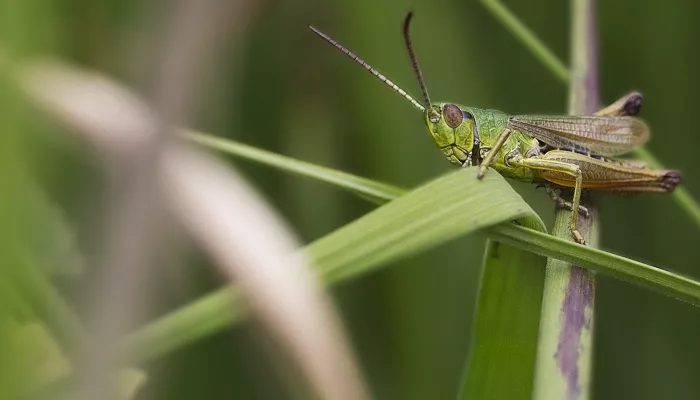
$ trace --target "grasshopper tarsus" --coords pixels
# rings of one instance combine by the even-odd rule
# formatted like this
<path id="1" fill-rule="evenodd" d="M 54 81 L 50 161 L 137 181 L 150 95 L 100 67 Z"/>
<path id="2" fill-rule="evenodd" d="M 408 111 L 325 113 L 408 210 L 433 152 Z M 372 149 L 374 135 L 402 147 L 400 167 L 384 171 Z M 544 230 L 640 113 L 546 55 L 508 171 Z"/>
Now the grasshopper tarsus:
<path id="1" fill-rule="evenodd" d="M 590 212 L 587 207 L 580 205 L 579 206 L 579 214 L 583 215 L 586 218 L 590 217 Z"/>
<path id="2" fill-rule="evenodd" d="M 572 202 L 564 200 L 561 195 L 557 190 L 553 188 L 551 183 L 547 182 L 541 186 L 545 188 L 545 192 L 554 203 L 559 207 L 573 211 L 573 206 Z M 578 207 L 578 213 L 586 218 L 590 216 L 590 212 L 587 207 L 580 205 Z"/>
<path id="3" fill-rule="evenodd" d="M 575 241 L 579 244 L 586 246 L 588 244 L 587 243 L 583 237 L 577 229 L 573 229 L 572 228 L 571 233 Z"/>

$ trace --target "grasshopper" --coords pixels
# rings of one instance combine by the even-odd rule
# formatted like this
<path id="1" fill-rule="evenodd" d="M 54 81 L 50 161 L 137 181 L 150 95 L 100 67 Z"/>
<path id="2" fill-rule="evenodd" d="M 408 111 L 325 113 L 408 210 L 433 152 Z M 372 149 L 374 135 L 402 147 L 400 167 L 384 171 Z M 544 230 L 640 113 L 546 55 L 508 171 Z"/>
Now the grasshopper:
<path id="1" fill-rule="evenodd" d="M 557 204 L 572 211 L 569 226 L 573 239 L 580 244 L 586 244 L 577 227 L 579 213 L 587 217 L 589 212 L 580 202 L 582 190 L 590 190 L 628 193 L 657 192 L 670 193 L 681 181 L 681 173 L 675 170 L 654 170 L 643 162 L 611 158 L 628 152 L 644 144 L 649 139 L 649 129 L 643 121 L 634 117 L 641 109 L 642 96 L 636 92 L 629 93 L 591 116 L 512 115 L 496 110 L 479 108 L 444 102 L 431 103 L 410 36 L 410 23 L 413 13 L 407 13 L 403 28 L 405 44 L 423 95 L 423 105 L 355 54 L 324 33 L 313 27 L 312 31 L 345 54 L 403 97 L 424 114 L 424 120 L 429 133 L 439 148 L 451 163 L 461 167 L 478 166 L 477 177 L 482 179 L 489 166 L 507 178 L 544 185 L 548 195 Z M 557 192 L 556 188 L 574 188 L 572 201 L 564 201 Z"/>

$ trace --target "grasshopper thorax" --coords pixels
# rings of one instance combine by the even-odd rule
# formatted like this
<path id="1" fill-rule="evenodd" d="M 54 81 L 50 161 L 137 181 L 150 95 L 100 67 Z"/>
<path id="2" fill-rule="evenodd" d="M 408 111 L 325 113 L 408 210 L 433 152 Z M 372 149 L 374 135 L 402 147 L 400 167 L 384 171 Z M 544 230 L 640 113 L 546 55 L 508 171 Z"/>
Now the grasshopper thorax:
<path id="1" fill-rule="evenodd" d="M 428 130 L 438 147 L 452 163 L 462 166 L 471 164 L 472 158 L 472 152 L 478 139 L 478 134 L 473 113 L 466 107 L 450 103 L 433 103 L 425 112 L 425 121 Z"/>

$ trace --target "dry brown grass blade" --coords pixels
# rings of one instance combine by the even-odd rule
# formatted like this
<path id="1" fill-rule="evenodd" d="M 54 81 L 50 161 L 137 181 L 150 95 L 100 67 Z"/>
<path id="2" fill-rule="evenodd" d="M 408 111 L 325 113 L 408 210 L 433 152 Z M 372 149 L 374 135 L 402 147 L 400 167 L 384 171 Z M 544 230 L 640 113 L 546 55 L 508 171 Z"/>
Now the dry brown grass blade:
<path id="1" fill-rule="evenodd" d="M 360 373 L 347 347 L 342 330 L 332 311 L 332 307 L 304 259 L 291 257 L 298 247 L 290 232 L 271 209 L 237 174 L 211 155 L 195 150 L 180 143 L 167 142 L 158 163 L 158 176 L 166 203 L 186 229 L 207 252 L 230 280 L 239 283 L 254 312 L 290 353 L 318 396 L 324 399 L 361 399 L 368 398 Z M 148 107 L 127 90 L 100 75 L 56 63 L 41 63 L 22 71 L 19 80 L 29 95 L 60 121 L 71 127 L 96 147 L 99 153 L 115 160 L 128 161 L 121 157 L 139 149 L 155 131 L 155 123 Z"/>

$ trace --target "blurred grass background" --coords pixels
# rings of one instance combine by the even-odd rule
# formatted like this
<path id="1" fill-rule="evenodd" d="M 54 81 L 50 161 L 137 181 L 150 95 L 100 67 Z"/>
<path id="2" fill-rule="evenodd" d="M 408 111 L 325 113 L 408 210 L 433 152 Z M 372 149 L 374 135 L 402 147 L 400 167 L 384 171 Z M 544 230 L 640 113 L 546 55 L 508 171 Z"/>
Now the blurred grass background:
<path id="1" fill-rule="evenodd" d="M 281 153 L 402 186 L 412 187 L 450 169 L 424 130 L 420 113 L 309 31 L 308 24 L 325 31 L 412 94 L 419 94 L 401 38 L 401 22 L 408 9 L 415 12 L 413 39 L 433 101 L 445 100 L 515 113 L 565 113 L 566 89 L 475 0 L 393 1 L 257 1 L 253 20 L 228 43 L 196 113 L 195 128 Z M 333 289 L 369 382 L 378 399 L 454 399 L 467 350 L 485 238 L 472 236 Z M 642 116 L 653 128 L 649 149 L 668 167 L 683 170 L 687 189 L 700 195 L 700 168 L 693 163 L 700 140 L 694 125 L 700 87 L 699 4 L 678 0 L 657 3 L 625 1 L 599 3 L 600 67 L 604 100 L 610 102 L 633 88 L 645 94 Z M 594 398 L 699 398 L 700 312 L 692 306 L 600 276 L 597 290 L 594 377 Z M 56 0 L 7 0 L 1 7 L 0 39 L 17 53 L 57 55 L 105 72 L 143 91 L 148 83 L 148 41 L 160 31 L 158 12 L 167 2 Z M 148 365 L 150 381 L 142 394 L 171 399 L 210 398 L 287 399 L 276 361 L 266 355 L 259 326 L 247 323 Z M 3 166 L 15 159 L 39 177 L 41 186 L 77 229 L 93 224 L 90 203 L 97 184 L 94 161 L 82 144 L 57 133 L 59 129 L 24 107 L 9 89 L 2 89 Z M 602 248 L 697 278 L 700 274 L 697 229 L 669 197 L 651 195 L 635 197 L 605 197 L 602 202 Z M 307 243 L 371 210 L 371 206 L 353 196 L 322 184 L 242 162 L 236 164 L 278 208 Z M 520 2 L 505 2 L 562 60 L 568 60 L 569 3 L 541 0 Z M 163 277 L 163 312 L 218 287 L 218 278 L 195 256 L 183 266 L 184 276 Z M 549 224 L 553 207 L 542 190 L 529 185 L 513 184 Z M 14 168 L 2 168 L 3 192 L 9 192 L 22 176 Z M 7 213 L 14 218 L 2 231 L 7 239 L 24 223 L 16 213 Z M 1 260 L 6 265 L 19 265 L 7 251 Z M 59 275 L 58 282 L 68 290 L 74 283 Z M 90 244 L 90 238 L 78 237 L 79 243 Z"/>

